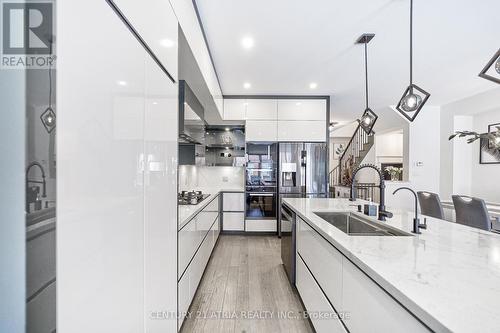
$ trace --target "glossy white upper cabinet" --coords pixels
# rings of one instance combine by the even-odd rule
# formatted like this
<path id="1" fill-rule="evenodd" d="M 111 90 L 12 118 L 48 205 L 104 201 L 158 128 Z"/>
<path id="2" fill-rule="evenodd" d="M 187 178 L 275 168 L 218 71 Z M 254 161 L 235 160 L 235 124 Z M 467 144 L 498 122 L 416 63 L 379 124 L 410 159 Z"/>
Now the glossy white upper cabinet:
<path id="1" fill-rule="evenodd" d="M 177 215 L 171 213 L 177 211 L 177 179 L 178 95 L 178 85 L 172 82 L 164 72 L 150 56 L 146 54 L 144 137 L 144 211 L 144 313 L 152 313 L 158 309 L 166 309 L 166 311 L 176 311 L 176 303 L 168 301 L 176 298 L 177 277 L 176 270 L 177 266 L 174 260 L 168 260 L 177 250 Z M 145 321 L 145 332 L 154 332 L 174 330 L 176 325 L 175 320 L 157 320 L 149 315 Z"/>
<path id="2" fill-rule="evenodd" d="M 245 138 L 247 142 L 252 142 L 252 141 L 256 142 L 261 141 L 265 142 L 270 141 L 278 141 L 278 123 L 275 121 L 250 120 L 247 120 L 246 123 L 245 134 Z"/>
<path id="3" fill-rule="evenodd" d="M 304 100 L 296 99 L 278 99 L 278 120 L 311 120 L 326 121 L 326 100 L 322 99 L 308 99 Z"/>
<path id="4" fill-rule="evenodd" d="M 178 57 L 178 21 L 168 0 L 150 0 L 146 3 L 135 0 L 114 0 L 114 2 L 141 37 L 173 78 L 177 81 L 178 71 L 177 59 Z"/>
<path id="5" fill-rule="evenodd" d="M 277 120 L 277 103 L 278 103 L 276 99 L 246 99 L 246 120 Z"/>
<path id="6" fill-rule="evenodd" d="M 246 100 L 242 99 L 225 99 L 224 102 L 224 112 L 223 119 L 226 120 L 237 120 L 241 121 L 246 119 Z"/>
<path id="7" fill-rule="evenodd" d="M 204 79 L 213 98 L 220 114 L 223 118 L 223 100 L 222 93 L 214 67 L 207 47 L 202 32 L 193 3 L 193 1 L 181 0 L 170 0 L 176 16 L 199 67 Z M 143 5 L 144 5 L 144 2 L 139 2 Z"/>
<path id="8" fill-rule="evenodd" d="M 177 284 L 176 259 L 171 258 L 177 247 L 176 194 L 177 182 L 177 88 L 160 68 L 108 4 L 100 0 L 88 0 L 84 2 L 61 2 L 57 7 L 58 64 L 57 79 L 58 132 L 57 139 L 58 172 L 57 247 L 58 330 L 78 333 L 91 331 L 116 332 L 172 332 L 177 330 L 177 320 L 157 320 L 144 313 L 159 309 L 169 312 L 177 310 Z M 82 50 L 98 50 L 98 52 L 82 52 Z"/>
<path id="9" fill-rule="evenodd" d="M 146 52 L 107 3 L 100 0 L 87 1 L 63 2 L 57 4 L 58 69 L 57 74 L 57 132 L 58 179 L 57 232 L 57 330 L 61 332 L 144 332 L 144 190 L 141 163 L 144 151 L 143 131 Z M 125 100 L 133 103 L 120 103 Z"/>
<path id="10" fill-rule="evenodd" d="M 277 121 L 277 131 L 278 141 L 294 141 L 299 142 L 303 141 L 316 142 L 326 142 L 327 133 L 326 122 L 324 121 Z"/>

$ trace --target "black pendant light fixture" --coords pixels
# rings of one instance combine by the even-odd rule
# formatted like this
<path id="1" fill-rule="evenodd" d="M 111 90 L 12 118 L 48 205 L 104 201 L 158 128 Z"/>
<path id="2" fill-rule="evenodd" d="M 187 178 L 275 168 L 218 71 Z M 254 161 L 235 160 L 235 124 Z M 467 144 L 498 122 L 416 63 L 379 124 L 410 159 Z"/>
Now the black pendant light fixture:
<path id="1" fill-rule="evenodd" d="M 408 121 L 412 122 L 416 117 L 430 96 L 430 94 L 424 90 L 413 83 L 413 0 L 410 0 L 410 84 L 405 91 L 396 108 Z"/>
<path id="2" fill-rule="evenodd" d="M 365 95 L 366 107 L 364 112 L 360 120 L 359 119 L 359 123 L 362 128 L 367 134 L 371 133 L 376 121 L 378 117 L 369 107 L 369 101 L 368 78 L 368 72 L 367 49 L 367 44 L 374 38 L 375 34 L 370 34 L 366 33 L 361 35 L 356 42 L 356 44 L 364 44 L 365 66 Z"/>
<path id="3" fill-rule="evenodd" d="M 486 65 L 480 73 L 479 76 L 483 78 L 491 81 L 500 84 L 500 49 L 499 49 Z"/>

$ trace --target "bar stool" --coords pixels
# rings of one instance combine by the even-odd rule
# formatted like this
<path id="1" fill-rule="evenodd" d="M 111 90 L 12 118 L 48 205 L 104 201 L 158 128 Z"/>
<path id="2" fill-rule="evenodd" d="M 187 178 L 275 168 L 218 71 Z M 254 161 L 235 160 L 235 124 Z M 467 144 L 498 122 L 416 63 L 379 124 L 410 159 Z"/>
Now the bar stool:
<path id="1" fill-rule="evenodd" d="M 420 205 L 421 213 L 425 215 L 440 219 L 445 219 L 444 212 L 440 199 L 438 194 L 433 193 L 424 191 L 417 192 Z"/>
<path id="2" fill-rule="evenodd" d="M 455 209 L 456 215 L 456 222 L 462 224 L 473 227 L 478 228 L 485 230 L 491 230 L 491 222 L 485 202 L 481 199 L 467 196 L 452 195 L 452 198 Z"/>

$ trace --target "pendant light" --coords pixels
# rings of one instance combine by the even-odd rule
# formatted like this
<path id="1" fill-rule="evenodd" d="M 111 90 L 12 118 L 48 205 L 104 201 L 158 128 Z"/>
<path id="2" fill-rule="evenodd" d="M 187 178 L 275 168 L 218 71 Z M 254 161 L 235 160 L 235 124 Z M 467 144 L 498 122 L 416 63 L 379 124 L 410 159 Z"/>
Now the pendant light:
<path id="1" fill-rule="evenodd" d="M 500 49 L 499 49 L 486 65 L 480 73 L 479 76 L 483 78 L 491 81 L 500 84 Z"/>
<path id="2" fill-rule="evenodd" d="M 364 131 L 369 135 L 372 131 L 373 127 L 378 117 L 369 107 L 369 101 L 368 78 L 368 72 L 367 49 L 367 44 L 374 38 L 375 34 L 370 34 L 366 33 L 361 35 L 356 42 L 356 44 L 364 44 L 365 68 L 365 95 L 366 107 L 364 112 L 360 120 L 359 119 L 359 124 Z"/>
<path id="3" fill-rule="evenodd" d="M 405 118 L 411 122 L 414 120 L 430 96 L 430 94 L 424 90 L 413 83 L 413 0 L 410 0 L 410 83 L 399 102 L 396 108 L 403 116 Z"/>

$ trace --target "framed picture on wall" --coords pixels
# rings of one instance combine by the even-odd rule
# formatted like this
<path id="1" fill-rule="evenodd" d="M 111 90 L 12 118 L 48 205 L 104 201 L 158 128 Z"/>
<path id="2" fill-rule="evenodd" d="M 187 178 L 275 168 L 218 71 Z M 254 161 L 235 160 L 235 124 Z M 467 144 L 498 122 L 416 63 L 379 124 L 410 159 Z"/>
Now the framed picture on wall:
<path id="1" fill-rule="evenodd" d="M 334 160 L 338 160 L 342 155 L 344 152 L 345 148 L 345 144 L 339 143 L 335 143 L 333 146 Z"/>
<path id="2" fill-rule="evenodd" d="M 497 131 L 497 127 L 500 127 L 500 123 L 496 123 L 494 124 L 488 125 L 488 133 L 496 132 Z M 490 141 L 488 143 L 488 148 L 490 149 L 494 149 L 494 146 L 490 139 Z"/>
<path id="3" fill-rule="evenodd" d="M 500 150 L 493 145 L 490 140 L 484 139 L 480 139 L 480 145 L 479 154 L 480 152 L 479 160 L 480 164 L 500 164 Z M 500 123 L 496 123 L 488 126 L 488 131 L 489 133 L 497 131 L 497 127 L 500 126 Z"/>

